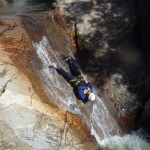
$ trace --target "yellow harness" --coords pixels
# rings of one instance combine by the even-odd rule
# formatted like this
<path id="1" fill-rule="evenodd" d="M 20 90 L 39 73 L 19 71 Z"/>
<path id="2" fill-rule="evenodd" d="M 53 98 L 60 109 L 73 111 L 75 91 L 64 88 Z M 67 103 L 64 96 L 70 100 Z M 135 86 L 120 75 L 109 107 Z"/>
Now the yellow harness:
<path id="1" fill-rule="evenodd" d="M 82 80 L 83 82 L 83 77 L 81 76 L 78 77 L 81 79 L 77 79 L 76 77 L 73 79 L 69 81 L 71 82 L 75 82 L 75 86 L 77 86 Z"/>

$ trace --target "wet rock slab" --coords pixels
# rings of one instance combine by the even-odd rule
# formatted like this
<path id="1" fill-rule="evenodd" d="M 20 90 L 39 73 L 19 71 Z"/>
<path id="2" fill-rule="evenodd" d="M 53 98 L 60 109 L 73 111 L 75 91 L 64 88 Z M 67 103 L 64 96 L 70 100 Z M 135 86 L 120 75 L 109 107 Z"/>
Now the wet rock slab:
<path id="1" fill-rule="evenodd" d="M 1 27 L 0 46 L 0 115 L 0 149 L 15 149 L 19 150 L 22 149 L 26 150 L 30 149 L 35 150 L 44 150 L 48 149 L 57 150 L 63 150 L 67 149 L 72 150 L 78 149 L 95 150 L 99 148 L 95 144 L 91 139 L 87 130 L 85 131 L 82 125 L 76 123 L 78 119 L 74 119 L 70 114 L 65 113 L 57 107 L 53 105 L 48 104 L 48 100 L 43 95 L 45 95 L 40 88 L 35 88 L 34 85 L 39 85 L 38 81 L 32 73 L 31 68 L 27 65 L 24 53 L 29 52 L 26 54 L 34 54 L 30 45 L 31 40 L 25 30 L 22 28 L 19 17 L 9 16 L 0 16 L 0 20 L 3 22 L 4 26 L 1 24 L 0 29 Z M 22 74 L 26 71 L 26 75 Z M 13 63 L 16 61 L 17 63 Z"/>

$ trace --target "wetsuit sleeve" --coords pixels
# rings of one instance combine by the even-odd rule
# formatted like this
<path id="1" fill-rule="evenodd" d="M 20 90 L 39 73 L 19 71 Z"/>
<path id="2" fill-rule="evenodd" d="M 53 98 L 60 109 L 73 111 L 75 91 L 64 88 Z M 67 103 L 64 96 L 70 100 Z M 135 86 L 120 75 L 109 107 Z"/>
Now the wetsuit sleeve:
<path id="1" fill-rule="evenodd" d="M 77 90 L 78 95 L 80 99 L 84 102 L 87 98 L 86 94 L 84 94 L 84 89 L 88 89 L 87 88 L 86 86 L 79 86 Z"/>
<path id="2" fill-rule="evenodd" d="M 87 84 L 87 88 L 88 86 L 93 94 L 94 91 L 92 85 L 89 81 Z"/>

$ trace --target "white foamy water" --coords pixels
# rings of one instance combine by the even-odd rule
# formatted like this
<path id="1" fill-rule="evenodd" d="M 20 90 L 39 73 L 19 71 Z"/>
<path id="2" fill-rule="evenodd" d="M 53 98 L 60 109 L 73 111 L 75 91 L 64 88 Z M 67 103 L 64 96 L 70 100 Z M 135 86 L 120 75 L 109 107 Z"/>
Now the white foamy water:
<path id="1" fill-rule="evenodd" d="M 145 140 L 137 135 L 136 134 L 132 134 L 130 135 L 125 135 L 122 137 L 118 136 L 114 136 L 109 138 L 104 138 L 106 139 L 102 140 L 100 144 L 103 149 L 104 150 L 150 150 L 150 144 Z"/>
<path id="2" fill-rule="evenodd" d="M 93 111 L 91 116 L 91 120 L 92 124 L 94 124 L 95 125 L 96 123 L 96 127 L 98 127 L 103 133 L 104 138 L 109 137 L 114 131 L 118 136 L 120 132 L 120 131 L 119 127 L 114 119 L 107 109 L 103 102 L 102 101 L 99 97 L 97 97 L 97 101 L 94 103 L 93 107 Z M 92 131 L 95 129 L 93 127 L 91 133 L 94 134 Z"/>

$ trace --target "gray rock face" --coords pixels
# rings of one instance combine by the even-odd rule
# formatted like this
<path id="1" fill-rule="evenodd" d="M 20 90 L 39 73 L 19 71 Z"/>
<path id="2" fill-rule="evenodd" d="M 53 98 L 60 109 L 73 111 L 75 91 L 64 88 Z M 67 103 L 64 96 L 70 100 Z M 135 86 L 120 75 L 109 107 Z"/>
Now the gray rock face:
<path id="1" fill-rule="evenodd" d="M 17 137 L 14 130 L 5 122 L 4 121 L 0 121 L 0 127 L 1 131 L 0 133 L 1 137 L 0 144 L 0 149 L 3 150 L 12 149 L 10 150 L 17 149 L 23 149 L 21 148 L 27 149 L 28 146 Z"/>

